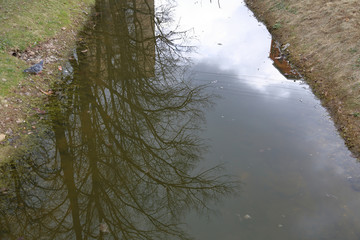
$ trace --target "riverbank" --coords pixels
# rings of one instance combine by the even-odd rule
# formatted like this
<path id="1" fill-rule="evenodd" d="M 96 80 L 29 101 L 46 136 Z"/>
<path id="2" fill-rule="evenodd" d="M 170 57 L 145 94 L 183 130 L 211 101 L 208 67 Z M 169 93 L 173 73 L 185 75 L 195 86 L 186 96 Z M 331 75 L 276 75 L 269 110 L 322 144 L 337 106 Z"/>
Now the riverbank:
<path id="1" fill-rule="evenodd" d="M 96 0 L 37 0 L 33 1 L 17 0 L 3 0 L 0 6 L 0 19 L 2 23 L 0 27 L 0 144 L 0 164 L 5 162 L 27 143 L 27 138 L 37 132 L 38 126 L 46 112 L 44 109 L 48 95 L 52 94 L 51 87 L 58 77 L 62 70 L 61 63 L 67 59 L 70 51 L 75 45 L 77 34 L 88 19 Z M 24 74 L 22 70 L 44 59 L 44 69 L 40 75 Z"/>
<path id="2" fill-rule="evenodd" d="M 275 39 L 283 45 L 287 45 L 286 51 L 290 60 L 303 75 L 315 94 L 322 102 L 323 106 L 327 108 L 347 146 L 358 159 L 360 155 L 360 40 L 360 34 L 358 30 L 360 26 L 360 15 L 357 1 L 342 0 L 329 2 L 320 0 L 316 1 L 276 0 L 245 0 L 248 7 L 254 12 L 256 17 L 265 24 Z"/>

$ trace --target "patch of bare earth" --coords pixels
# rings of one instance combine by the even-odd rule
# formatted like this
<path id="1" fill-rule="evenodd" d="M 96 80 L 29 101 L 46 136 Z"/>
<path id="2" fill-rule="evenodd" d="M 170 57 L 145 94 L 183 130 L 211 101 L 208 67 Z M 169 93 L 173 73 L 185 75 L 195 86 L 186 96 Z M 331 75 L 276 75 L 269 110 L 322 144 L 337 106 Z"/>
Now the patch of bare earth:
<path id="1" fill-rule="evenodd" d="M 264 22 L 276 40 L 284 44 L 291 44 L 288 48 L 291 62 L 296 65 L 312 88 L 314 93 L 320 98 L 323 104 L 328 110 L 341 134 L 350 150 L 359 158 L 360 154 L 360 30 L 360 21 L 359 2 L 352 0 L 339 0 L 335 1 L 319 0 L 245 0 L 249 8 L 253 11 L 260 21 Z"/>

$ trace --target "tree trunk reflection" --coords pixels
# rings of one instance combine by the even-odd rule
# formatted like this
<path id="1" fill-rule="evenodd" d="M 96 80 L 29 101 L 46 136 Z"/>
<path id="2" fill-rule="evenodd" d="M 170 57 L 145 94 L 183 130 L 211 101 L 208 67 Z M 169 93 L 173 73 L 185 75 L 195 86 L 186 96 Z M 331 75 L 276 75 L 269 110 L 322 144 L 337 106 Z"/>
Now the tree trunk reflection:
<path id="1" fill-rule="evenodd" d="M 202 153 L 206 148 L 199 134 L 204 108 L 210 105 L 210 99 L 204 90 L 205 86 L 192 86 L 183 75 L 185 66 L 181 51 L 189 49 L 174 41 L 185 33 L 171 31 L 164 26 L 170 20 L 167 7 L 162 6 L 155 10 L 154 1 L 136 0 L 97 0 L 96 11 L 92 24 L 84 32 L 73 57 L 68 64 L 57 95 L 51 99 L 50 129 L 38 148 L 13 165 L 11 181 L 14 190 L 2 201 L 8 210 L 1 212 L 0 224 L 2 232 L 0 236 L 5 239 L 16 239 L 22 237 L 28 239 L 188 239 L 187 234 L 181 229 L 180 220 L 186 209 L 206 209 L 208 202 L 232 191 L 233 185 L 229 178 L 216 174 L 218 166 L 199 173 L 195 170 Z"/>

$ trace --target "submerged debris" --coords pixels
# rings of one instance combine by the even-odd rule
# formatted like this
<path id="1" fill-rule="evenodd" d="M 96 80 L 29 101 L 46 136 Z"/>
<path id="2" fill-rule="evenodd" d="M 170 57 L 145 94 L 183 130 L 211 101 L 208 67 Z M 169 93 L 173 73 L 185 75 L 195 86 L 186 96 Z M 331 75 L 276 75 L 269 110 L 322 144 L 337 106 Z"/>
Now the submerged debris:
<path id="1" fill-rule="evenodd" d="M 360 176 L 356 177 L 348 177 L 347 180 L 349 181 L 351 188 L 355 191 L 360 192 Z"/>
<path id="2" fill-rule="evenodd" d="M 286 58 L 286 56 L 284 52 L 290 45 L 289 43 L 285 44 L 281 49 L 281 47 L 279 43 L 273 40 L 271 42 L 270 57 L 273 61 L 274 63 L 273 64 L 286 78 L 291 79 L 302 79 L 302 77 L 300 73 L 295 69 L 294 68 Z"/>

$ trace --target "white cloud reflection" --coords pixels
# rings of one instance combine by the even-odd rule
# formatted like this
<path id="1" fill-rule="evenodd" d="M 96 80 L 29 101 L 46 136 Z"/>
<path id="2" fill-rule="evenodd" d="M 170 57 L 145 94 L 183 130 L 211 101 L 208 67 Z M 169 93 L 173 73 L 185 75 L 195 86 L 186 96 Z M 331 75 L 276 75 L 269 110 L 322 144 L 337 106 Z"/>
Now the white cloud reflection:
<path id="1" fill-rule="evenodd" d="M 271 36 L 264 25 L 260 23 L 252 16 L 252 12 L 247 8 L 242 0 L 233 0 L 221 1 L 221 9 L 214 0 L 211 4 L 209 0 L 197 1 L 188 0 L 179 2 L 175 12 L 175 17 L 182 30 L 192 29 L 196 39 L 191 43 L 199 47 L 196 54 L 191 55 L 195 62 L 207 63 L 212 64 L 216 63 L 221 70 L 230 70 L 235 73 L 240 80 L 244 80 L 254 88 L 260 91 L 264 94 L 269 93 L 268 87 L 276 85 L 287 79 L 272 65 L 272 61 L 269 57 L 270 46 L 271 42 Z M 271 95 L 275 94 L 283 97 L 290 96 L 290 91 L 280 86 L 275 90 L 271 89 Z"/>

